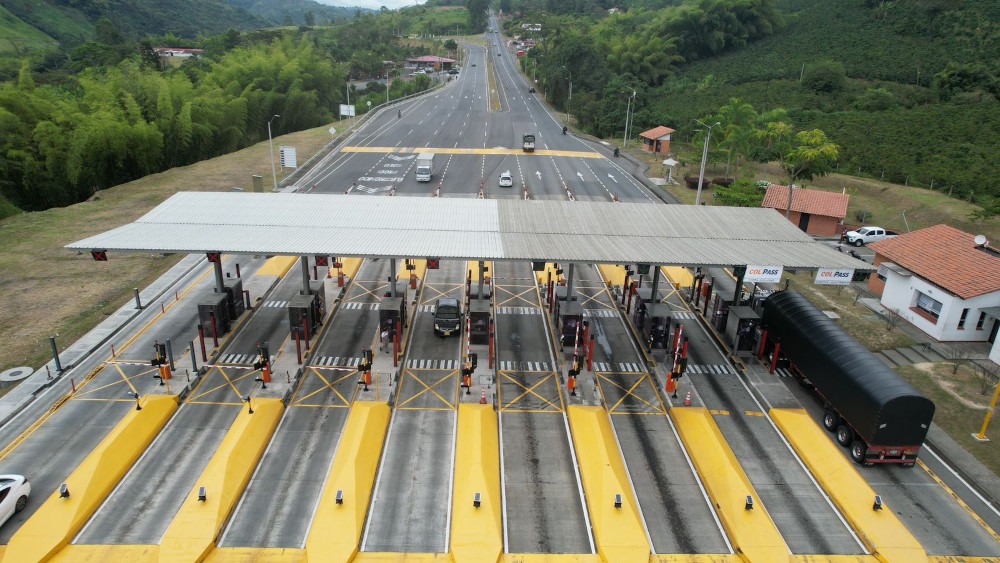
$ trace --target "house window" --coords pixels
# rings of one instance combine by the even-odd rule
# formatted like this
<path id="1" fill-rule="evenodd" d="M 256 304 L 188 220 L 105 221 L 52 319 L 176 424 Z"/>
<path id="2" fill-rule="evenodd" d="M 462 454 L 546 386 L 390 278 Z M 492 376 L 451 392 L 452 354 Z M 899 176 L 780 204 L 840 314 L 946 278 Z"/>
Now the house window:
<path id="1" fill-rule="evenodd" d="M 968 308 L 964 308 L 959 319 L 957 328 L 960 330 L 963 330 L 965 325 L 966 320 L 969 310 Z"/>
<path id="2" fill-rule="evenodd" d="M 976 330 L 983 330 L 985 322 L 986 317 L 986 313 L 981 311 L 976 326 Z"/>
<path id="3" fill-rule="evenodd" d="M 916 308 L 931 316 L 935 320 L 939 318 L 942 306 L 941 302 L 938 301 L 923 293 L 918 291 L 917 296 Z"/>

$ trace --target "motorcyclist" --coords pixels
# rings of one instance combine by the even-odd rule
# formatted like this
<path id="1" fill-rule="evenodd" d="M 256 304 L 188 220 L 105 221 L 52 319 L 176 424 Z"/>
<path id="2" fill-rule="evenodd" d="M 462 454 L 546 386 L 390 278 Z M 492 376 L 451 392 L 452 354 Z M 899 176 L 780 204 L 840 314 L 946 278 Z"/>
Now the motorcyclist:
<path id="1" fill-rule="evenodd" d="M 564 134 L 564 136 L 567 132 L 567 126 L 563 126 L 562 130 L 562 134 Z"/>
<path id="2" fill-rule="evenodd" d="M 397 118 L 401 118 L 401 110 L 397 110 Z"/>
<path id="3" fill-rule="evenodd" d="M 614 157 L 619 157 L 620 153 L 620 152 L 619 148 L 615 148 L 614 151 Z"/>

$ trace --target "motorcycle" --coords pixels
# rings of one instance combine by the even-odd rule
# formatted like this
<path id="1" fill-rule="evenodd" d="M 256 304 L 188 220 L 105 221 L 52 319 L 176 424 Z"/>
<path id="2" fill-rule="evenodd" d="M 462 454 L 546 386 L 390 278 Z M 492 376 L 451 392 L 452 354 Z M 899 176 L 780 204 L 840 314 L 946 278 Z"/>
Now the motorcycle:
<path id="1" fill-rule="evenodd" d="M 565 125 L 562 129 L 562 134 L 565 135 L 567 134 L 567 128 Z"/>

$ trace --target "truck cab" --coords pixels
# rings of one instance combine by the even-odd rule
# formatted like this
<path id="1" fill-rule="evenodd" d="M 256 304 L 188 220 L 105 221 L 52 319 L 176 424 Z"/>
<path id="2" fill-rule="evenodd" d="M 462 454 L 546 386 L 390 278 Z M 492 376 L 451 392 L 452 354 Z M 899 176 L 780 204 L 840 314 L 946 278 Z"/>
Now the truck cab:
<path id="1" fill-rule="evenodd" d="M 524 134 L 522 140 L 522 147 L 524 152 L 533 152 L 535 147 L 535 136 L 532 134 Z"/>

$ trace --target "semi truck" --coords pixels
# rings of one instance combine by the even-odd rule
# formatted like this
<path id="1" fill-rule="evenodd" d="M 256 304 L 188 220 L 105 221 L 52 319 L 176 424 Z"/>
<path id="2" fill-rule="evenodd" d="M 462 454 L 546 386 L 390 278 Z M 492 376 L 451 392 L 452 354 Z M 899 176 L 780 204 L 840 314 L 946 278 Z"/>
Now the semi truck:
<path id="1" fill-rule="evenodd" d="M 533 152 L 535 147 L 535 136 L 532 134 L 524 134 L 522 140 L 522 146 L 524 152 Z"/>
<path id="2" fill-rule="evenodd" d="M 433 169 L 434 153 L 421 153 L 417 155 L 415 173 L 417 182 L 427 182 L 431 181 L 433 174 Z"/>
<path id="3" fill-rule="evenodd" d="M 935 410 L 935 405 L 888 367 L 866 348 L 850 336 L 823 312 L 797 292 L 785 290 L 773 293 L 764 303 L 761 319 L 761 350 L 766 352 L 774 365 L 787 358 L 789 370 L 812 386 L 824 402 L 823 427 L 835 434 L 836 441 L 849 449 L 851 458 L 861 465 L 896 464 L 913 467 L 926 436 Z"/>
<path id="4" fill-rule="evenodd" d="M 855 231 L 847 231 L 846 236 L 847 242 L 857 247 L 898 236 L 898 232 L 887 230 L 883 228 L 875 226 L 864 226 Z"/>

